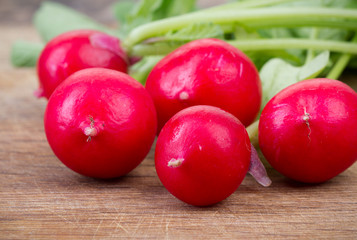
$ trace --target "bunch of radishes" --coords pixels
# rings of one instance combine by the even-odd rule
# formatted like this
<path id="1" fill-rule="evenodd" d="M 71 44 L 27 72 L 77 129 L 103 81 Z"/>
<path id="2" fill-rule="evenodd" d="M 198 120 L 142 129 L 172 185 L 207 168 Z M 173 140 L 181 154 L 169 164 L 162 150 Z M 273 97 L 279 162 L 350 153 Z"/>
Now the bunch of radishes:
<path id="1" fill-rule="evenodd" d="M 215 39 L 200 39 L 185 44 L 163 58 L 150 73 L 145 87 L 126 74 L 130 61 L 118 39 L 97 31 L 79 30 L 61 34 L 48 43 L 39 58 L 38 71 L 40 86 L 37 95 L 49 98 L 44 120 L 47 139 L 55 154 L 66 166 L 83 175 L 100 178 L 113 178 L 127 174 L 142 162 L 149 151 L 158 133 L 155 155 L 156 171 L 162 183 L 174 196 L 192 205 L 210 205 L 225 199 L 237 189 L 248 171 L 264 186 L 268 186 L 270 182 L 254 148 L 251 144 L 245 128 L 256 120 L 260 108 L 262 96 L 258 71 L 248 57 L 236 48 L 221 40 Z M 259 145 L 268 162 L 281 173 L 298 181 L 313 183 L 327 181 L 351 166 L 357 159 L 357 93 L 345 84 L 336 80 L 324 79 L 311 79 L 290 86 L 279 93 L 265 106 L 259 121 Z"/>

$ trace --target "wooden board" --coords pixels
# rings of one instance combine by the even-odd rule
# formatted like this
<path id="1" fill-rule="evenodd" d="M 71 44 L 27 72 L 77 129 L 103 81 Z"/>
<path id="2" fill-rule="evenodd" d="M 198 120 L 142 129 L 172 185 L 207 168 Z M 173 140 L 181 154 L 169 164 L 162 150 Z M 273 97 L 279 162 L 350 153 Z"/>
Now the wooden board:
<path id="1" fill-rule="evenodd" d="M 34 29 L 29 26 L 16 26 L 0 25 L 1 34 L 0 41 L 0 239 L 101 239 L 124 238 L 173 239 L 231 239 L 236 238 L 259 239 L 357 239 L 357 168 L 356 164 L 339 176 L 324 184 L 314 185 L 301 184 L 286 179 L 269 167 L 268 172 L 273 181 L 272 187 L 267 188 L 261 187 L 248 175 L 237 191 L 225 201 L 210 207 L 203 208 L 190 206 L 177 200 L 166 191 L 156 175 L 153 159 L 154 147 L 141 165 L 125 177 L 109 181 L 97 180 L 81 176 L 66 168 L 53 154 L 46 140 L 43 125 L 43 115 L 47 101 L 35 99 L 32 93 L 38 87 L 35 69 L 13 69 L 8 62 L 11 43 L 18 38 L 38 39 Z M 348 78 L 349 83 L 353 84 L 357 83 L 356 74 L 352 73 Z"/>

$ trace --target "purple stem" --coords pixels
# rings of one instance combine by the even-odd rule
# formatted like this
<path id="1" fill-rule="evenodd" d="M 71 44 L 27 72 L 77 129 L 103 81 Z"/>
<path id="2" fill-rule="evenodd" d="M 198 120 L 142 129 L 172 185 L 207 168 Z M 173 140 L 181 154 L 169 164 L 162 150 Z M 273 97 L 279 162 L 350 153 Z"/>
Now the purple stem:
<path id="1" fill-rule="evenodd" d="M 265 187 L 266 187 L 270 186 L 272 182 L 270 178 L 268 176 L 265 168 L 260 159 L 256 150 L 252 144 L 251 145 L 251 159 L 250 166 L 248 171 L 258 183 Z"/>
<path id="2" fill-rule="evenodd" d="M 120 39 L 110 35 L 102 33 L 95 33 L 90 36 L 90 41 L 92 46 L 95 47 L 104 49 L 110 51 L 115 54 L 122 58 L 122 59 L 128 63 L 129 63 L 129 60 L 126 53 L 125 52 L 122 48 Z"/>

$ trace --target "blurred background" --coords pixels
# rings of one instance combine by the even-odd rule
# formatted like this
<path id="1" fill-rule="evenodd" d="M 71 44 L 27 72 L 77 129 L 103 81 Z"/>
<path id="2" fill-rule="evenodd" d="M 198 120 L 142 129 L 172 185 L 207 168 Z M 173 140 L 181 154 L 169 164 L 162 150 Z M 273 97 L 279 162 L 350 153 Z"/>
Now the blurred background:
<path id="1" fill-rule="evenodd" d="M 0 70 L 11 71 L 13 68 L 10 61 L 10 54 L 13 43 L 17 40 L 23 40 L 31 42 L 41 42 L 40 37 L 33 24 L 33 17 L 35 13 L 39 8 L 42 2 L 46 0 L 0 0 L 0 29 L 2 30 L 2 34 L 0 34 Z M 49 0 L 49 1 L 63 4 L 74 9 L 105 25 L 113 27 L 120 27 L 118 22 L 115 18 L 113 12 L 113 5 L 122 0 Z M 198 7 L 202 8 L 211 6 L 226 2 L 229 0 L 197 0 Z"/>
<path id="2" fill-rule="evenodd" d="M 32 24 L 32 17 L 34 13 L 39 7 L 44 0 L 0 0 L 0 22 L 3 24 L 17 25 L 22 24 Z M 111 6 L 121 0 L 56 0 L 55 2 L 64 4 L 90 16 L 100 22 L 106 24 L 113 24 L 114 20 L 115 20 L 113 15 Z M 197 2 L 200 7 L 207 7 L 228 1 L 226 0 L 198 0 Z"/>

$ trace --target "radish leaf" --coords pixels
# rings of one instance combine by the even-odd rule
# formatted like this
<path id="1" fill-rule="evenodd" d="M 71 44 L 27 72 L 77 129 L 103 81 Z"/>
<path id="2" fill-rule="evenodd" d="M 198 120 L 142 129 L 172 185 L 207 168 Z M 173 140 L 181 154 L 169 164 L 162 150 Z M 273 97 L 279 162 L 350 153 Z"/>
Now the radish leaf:
<path id="1" fill-rule="evenodd" d="M 35 43 L 23 41 L 18 40 L 20 41 L 17 41 L 12 45 L 11 58 L 12 65 L 16 67 L 33 67 L 35 66 L 40 53 L 43 47 L 43 44 L 39 43 Z"/>
<path id="2" fill-rule="evenodd" d="M 316 77 L 327 66 L 329 59 L 329 51 L 324 51 L 317 56 L 309 62 L 305 63 L 303 66 L 299 67 L 294 66 L 288 63 L 283 60 L 278 58 L 274 58 L 268 61 L 262 68 L 260 72 L 260 76 L 262 83 L 263 97 L 261 109 L 262 110 L 268 101 L 273 97 L 280 91 L 288 86 L 303 80 Z"/>
<path id="3" fill-rule="evenodd" d="M 114 5 L 114 12 L 116 17 L 121 23 L 121 31 L 125 34 L 129 33 L 132 29 L 143 24 L 151 22 L 157 20 L 165 18 L 179 15 L 187 13 L 193 11 L 195 8 L 196 0 L 184 0 L 180 1 L 164 0 L 142 0 L 135 4 L 130 1 L 119 2 Z"/>
<path id="4" fill-rule="evenodd" d="M 54 37 L 64 32 L 77 29 L 92 29 L 102 31 L 112 35 L 117 35 L 117 32 L 98 23 L 93 20 L 85 15 L 78 12 L 64 5 L 58 3 L 52 2 L 43 2 L 40 8 L 36 13 L 34 17 L 34 23 L 40 35 L 45 42 L 49 41 Z"/>

